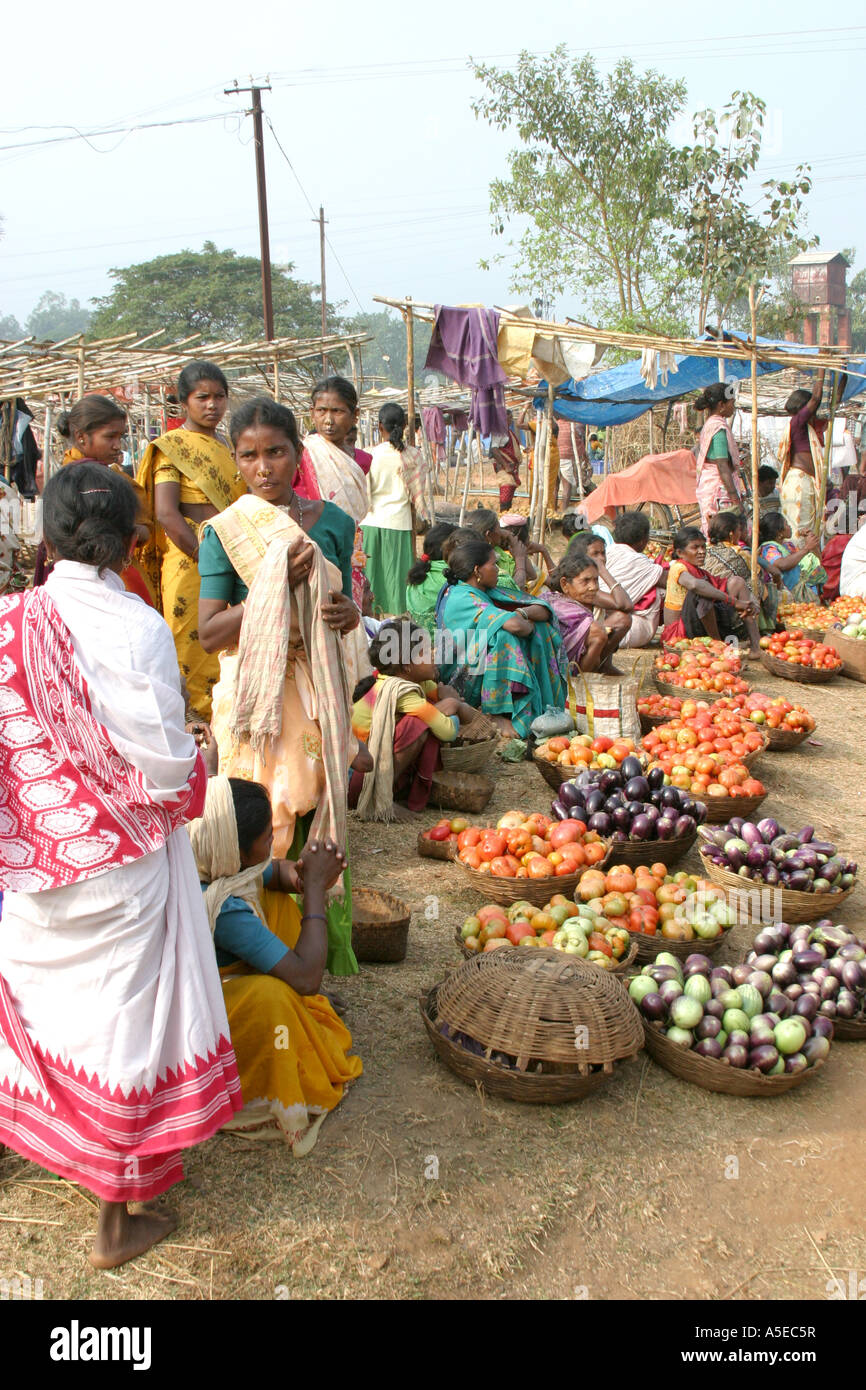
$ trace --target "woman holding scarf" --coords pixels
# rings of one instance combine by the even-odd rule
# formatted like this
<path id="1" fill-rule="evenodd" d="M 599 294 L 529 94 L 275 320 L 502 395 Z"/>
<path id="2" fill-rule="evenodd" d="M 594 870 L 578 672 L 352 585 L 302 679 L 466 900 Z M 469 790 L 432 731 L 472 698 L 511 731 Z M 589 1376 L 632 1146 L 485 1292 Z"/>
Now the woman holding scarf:
<path id="1" fill-rule="evenodd" d="M 245 403 L 233 416 L 231 432 L 237 466 L 250 491 L 204 527 L 200 558 L 202 589 L 199 604 L 199 632 L 206 651 L 219 652 L 220 680 L 214 691 L 213 731 L 219 748 L 221 773 L 263 783 L 270 792 L 274 816 L 274 853 L 278 857 L 296 856 L 308 835 L 345 845 L 348 769 L 356 750 L 350 727 L 352 683 L 341 636 L 357 629 L 361 617 L 351 599 L 350 560 L 354 525 L 332 502 L 302 498 L 292 487 L 301 449 L 293 413 L 264 396 Z M 329 970 L 334 974 L 356 973 L 351 944 L 351 909 L 347 904 L 329 911 Z"/>

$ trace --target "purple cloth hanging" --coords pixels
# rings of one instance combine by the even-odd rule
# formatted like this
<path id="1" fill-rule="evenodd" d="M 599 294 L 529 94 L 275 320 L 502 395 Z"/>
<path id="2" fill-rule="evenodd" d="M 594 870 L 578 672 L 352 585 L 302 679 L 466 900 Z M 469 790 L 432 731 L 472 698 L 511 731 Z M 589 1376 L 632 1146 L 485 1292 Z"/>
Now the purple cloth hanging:
<path id="1" fill-rule="evenodd" d="M 455 410 L 452 414 L 452 425 L 455 431 L 459 433 L 463 432 L 469 427 L 469 416 L 467 412 L 460 410 Z"/>
<path id="2" fill-rule="evenodd" d="M 443 412 L 439 406 L 424 407 L 422 411 L 423 426 L 426 437 L 430 443 L 443 444 L 445 440 L 445 424 Z"/>
<path id="3" fill-rule="evenodd" d="M 470 421 L 482 436 L 507 437 L 508 425 L 502 385 L 508 378 L 499 363 L 497 349 L 499 313 L 479 306 L 461 308 L 436 305 L 433 331 L 426 361 L 426 368 L 439 371 L 473 390 Z"/>

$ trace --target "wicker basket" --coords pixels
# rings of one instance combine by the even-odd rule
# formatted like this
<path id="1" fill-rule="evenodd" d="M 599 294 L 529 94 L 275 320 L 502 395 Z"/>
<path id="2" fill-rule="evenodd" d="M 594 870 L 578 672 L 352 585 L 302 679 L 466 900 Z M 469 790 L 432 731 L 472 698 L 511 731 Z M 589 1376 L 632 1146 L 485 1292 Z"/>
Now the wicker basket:
<path id="1" fill-rule="evenodd" d="M 742 797 L 707 797 L 704 803 L 707 807 L 706 824 L 725 824 L 733 815 L 740 815 L 745 819 L 749 819 L 754 811 L 765 801 L 768 793 L 764 792 L 761 796 Z"/>
<path id="2" fill-rule="evenodd" d="M 786 631 L 801 633 L 804 637 L 817 642 L 823 641 L 825 634 L 825 629 L 821 628 L 805 627 L 799 624 L 795 624 L 790 627 L 786 627 Z M 783 621 L 784 619 L 784 613 L 780 612 L 777 617 Z"/>
<path id="3" fill-rule="evenodd" d="M 767 730 L 768 738 L 768 750 L 774 752 L 786 751 L 798 746 L 811 736 L 812 731 L 805 730 L 797 731 L 779 727 Z"/>
<path id="4" fill-rule="evenodd" d="M 814 684 L 823 684 L 835 679 L 839 671 L 812 668 L 800 664 L 781 660 L 773 656 L 767 651 L 762 649 L 760 655 L 761 664 L 771 673 L 782 679 L 799 683 Z"/>
<path id="5" fill-rule="evenodd" d="M 836 651 L 843 661 L 842 674 L 849 678 L 866 683 L 866 643 L 861 639 L 846 637 L 839 628 L 829 628 L 824 635 L 824 641 Z"/>
<path id="6" fill-rule="evenodd" d="M 664 715 L 652 716 L 639 711 L 639 717 L 642 736 L 648 733 L 653 729 L 662 724 L 670 721 L 671 715 Z"/>
<path id="7" fill-rule="evenodd" d="M 621 974 L 631 967 L 639 958 L 638 944 L 632 935 L 632 942 L 626 954 L 611 967 L 605 972 L 612 975 Z M 484 952 L 474 952 L 467 949 L 460 934 L 459 928 L 455 932 L 455 942 L 463 956 L 468 959 L 473 959 Z M 548 949 L 542 948 L 528 947 L 523 950 Z M 595 962 L 586 962 L 593 965 Z M 514 950 L 519 948 L 509 947 Z"/>
<path id="8" fill-rule="evenodd" d="M 469 773 L 482 772 L 488 767 L 496 753 L 499 741 L 499 733 L 491 718 L 479 713 L 472 723 L 462 728 L 456 742 L 441 746 L 442 764 L 444 771 Z"/>
<path id="9" fill-rule="evenodd" d="M 659 934 L 653 935 L 629 932 L 636 945 L 636 961 L 642 965 L 650 963 L 663 951 L 683 960 L 694 954 L 698 953 L 711 956 L 718 951 L 733 929 L 725 929 L 716 939 L 704 940 L 696 937 L 690 941 L 680 941 L 666 938 Z"/>
<path id="10" fill-rule="evenodd" d="M 851 1020 L 837 1018 L 833 1019 L 834 1029 L 834 1040 L 849 1041 L 866 1040 L 866 1015 Z"/>
<path id="11" fill-rule="evenodd" d="M 538 948 L 530 950 L 499 950 L 468 960 L 419 1001 L 426 1029 L 440 1058 L 469 1084 L 482 1084 L 490 1094 L 531 1103 L 554 1103 L 581 1098 L 612 1074 L 617 1063 L 636 1056 L 644 1042 L 640 1017 L 626 993 L 609 973 L 561 952 Z M 454 1039 L 455 1032 L 470 1037 L 484 1048 L 484 1056 L 475 1056 Z M 493 1059 L 498 1053 L 515 1060 L 513 1067 Z"/>
<path id="12" fill-rule="evenodd" d="M 352 893 L 352 946 L 357 959 L 364 962 L 387 963 L 402 961 L 406 956 L 411 911 L 407 904 L 391 894 L 376 890 L 354 887 Z"/>
<path id="13" fill-rule="evenodd" d="M 419 856 L 448 862 L 452 862 L 456 856 L 456 846 L 448 841 L 433 841 L 425 838 L 423 833 L 419 833 L 417 840 L 417 851 Z"/>
<path id="14" fill-rule="evenodd" d="M 655 687 L 660 694 L 679 698 L 683 700 L 690 699 L 699 700 L 704 699 L 714 701 L 725 696 L 727 692 L 723 691 L 716 691 L 703 688 L 694 688 L 688 689 L 682 686 L 668 684 L 655 675 L 653 676 Z"/>
<path id="15" fill-rule="evenodd" d="M 779 1095 L 801 1084 L 824 1064 L 820 1061 L 804 1071 L 771 1077 L 752 1070 L 734 1068 L 719 1060 L 703 1057 L 670 1041 L 657 1026 L 645 1020 L 644 1029 L 647 1052 L 665 1069 L 684 1080 L 708 1090 L 725 1094 L 751 1097 L 774 1096 Z"/>
<path id="16" fill-rule="evenodd" d="M 533 752 L 531 760 L 547 784 L 556 792 L 564 782 L 572 780 L 583 768 L 574 766 L 568 767 L 555 763 L 550 763 L 543 759 Z"/>
<path id="17" fill-rule="evenodd" d="M 539 879 L 500 877 L 474 870 L 457 859 L 454 861 L 473 889 L 484 894 L 489 901 L 504 905 L 523 900 L 543 906 L 555 892 L 571 898 L 587 868 L 604 869 L 611 859 L 611 845 L 605 841 L 607 851 L 604 858 L 595 865 L 582 867 L 576 874 L 544 877 Z"/>
<path id="18" fill-rule="evenodd" d="M 786 889 L 773 889 L 774 901 L 776 893 L 780 894 L 781 909 L 778 919 L 792 925 L 814 921 L 824 917 L 832 916 L 854 889 L 850 888 L 826 893 L 818 894 Z M 758 891 L 762 900 L 764 895 L 762 890 L 767 886 L 715 865 L 701 851 L 700 855 L 705 876 L 726 889 L 741 891 Z"/>
<path id="19" fill-rule="evenodd" d="M 480 812 L 487 806 L 494 792 L 494 782 L 483 775 L 474 773 L 437 771 L 433 774 L 430 798 L 430 804 L 441 809 L 451 809 L 474 813 Z"/>
<path id="20" fill-rule="evenodd" d="M 693 845 L 697 837 L 697 829 L 688 835 L 665 841 L 659 840 L 612 842 L 608 861 L 612 864 L 622 863 L 631 867 L 647 863 L 663 863 L 669 867 L 679 860 Z"/>

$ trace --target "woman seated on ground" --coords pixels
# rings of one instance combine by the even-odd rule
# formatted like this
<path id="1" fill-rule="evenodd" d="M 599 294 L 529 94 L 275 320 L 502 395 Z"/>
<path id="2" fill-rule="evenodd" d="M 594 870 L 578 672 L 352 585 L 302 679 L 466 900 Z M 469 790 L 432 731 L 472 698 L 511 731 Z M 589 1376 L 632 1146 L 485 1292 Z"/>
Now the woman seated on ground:
<path id="1" fill-rule="evenodd" d="M 531 541 L 529 533 L 529 518 L 517 512 L 510 512 L 500 516 L 499 521 L 500 528 L 508 536 L 514 539 L 525 548 L 527 557 L 539 556 L 543 562 L 548 574 L 554 569 L 555 563 L 547 546 Z M 535 566 L 527 559 L 527 575 L 530 580 L 535 574 Z"/>
<path id="2" fill-rule="evenodd" d="M 624 648 L 644 647 L 653 639 L 660 623 L 667 567 L 652 560 L 644 554 L 650 535 L 650 521 L 646 513 L 631 511 L 618 516 L 614 525 L 614 540 L 606 549 L 599 571 L 599 595 L 596 603 L 599 608 L 607 608 L 606 599 L 613 600 L 617 610 L 631 613 L 631 625 L 620 644 Z M 623 591 L 628 601 L 628 608 L 618 602 L 618 591 Z M 597 551 L 588 547 L 588 553 L 594 559 Z"/>
<path id="3" fill-rule="evenodd" d="M 585 556 L 594 563 L 599 581 L 595 601 L 596 616 L 602 619 L 608 614 L 619 614 L 630 619 L 625 629 L 625 636 L 630 631 L 631 617 L 633 605 L 625 588 L 614 580 L 606 566 L 606 545 L 604 539 L 589 531 L 576 533 L 569 545 L 566 556 Z M 602 592 L 601 585 L 602 580 L 607 585 L 606 590 Z M 618 645 L 623 645 L 622 639 Z"/>
<path id="4" fill-rule="evenodd" d="M 782 589 L 787 590 L 787 598 L 790 603 L 820 603 L 820 585 L 826 577 L 818 555 L 818 537 L 808 532 L 804 537 L 804 545 L 796 549 L 791 543 L 791 530 L 782 512 L 768 513 L 761 521 L 759 533 L 759 563 L 771 582 L 768 586 L 770 592 L 766 607 L 767 630 L 774 630 Z"/>
<path id="5" fill-rule="evenodd" d="M 537 572 L 528 557 L 530 548 L 513 530 L 504 528 L 499 517 L 491 510 L 479 508 L 465 516 L 465 526 L 481 537 L 495 550 L 499 571 L 499 589 L 516 596 L 524 594 L 528 585 L 537 579 Z M 542 548 L 532 545 L 533 551 L 540 553 Z"/>
<path id="6" fill-rule="evenodd" d="M 548 588 L 542 590 L 542 596 L 549 600 L 560 626 L 565 651 L 572 671 L 592 672 L 601 671 L 607 674 L 622 674 L 612 663 L 613 655 L 628 634 L 632 618 L 627 612 L 610 611 L 601 623 L 595 620 L 593 612 L 599 597 L 599 565 L 577 546 L 569 551 L 550 576 Z"/>
<path id="7" fill-rule="evenodd" d="M 445 577 L 446 563 L 442 554 L 442 546 L 456 529 L 452 523 L 442 522 L 431 527 L 424 536 L 424 548 L 420 559 L 410 569 L 406 578 L 406 605 L 410 616 L 431 634 L 435 631 L 435 617 L 437 600 L 446 582 Z"/>
<path id="8" fill-rule="evenodd" d="M 326 895 L 347 865 L 344 856 L 331 841 L 308 840 L 297 864 L 272 858 L 273 824 L 269 794 L 261 784 L 236 778 L 216 777 L 209 779 L 203 816 L 188 826 L 219 966 L 232 1043 L 238 1064 L 244 1108 L 225 1128 L 244 1131 L 277 1125 L 298 1157 L 313 1149 L 322 1120 L 341 1100 L 345 1086 L 363 1071 L 360 1059 L 350 1055 L 352 1037 L 320 990 L 327 954 Z M 303 913 L 299 909 L 291 894 L 302 895 Z"/>
<path id="9" fill-rule="evenodd" d="M 464 691 L 468 703 L 490 715 L 499 717 L 504 732 L 526 738 L 531 723 L 549 704 L 562 709 L 566 697 L 565 664 L 561 639 L 550 604 L 524 595 L 517 596 L 498 588 L 498 566 L 494 549 L 479 536 L 452 542 L 446 575 L 449 586 L 437 614 L 437 624 L 456 640 L 456 648 L 440 664 L 445 680 L 463 664 L 469 665 Z"/>
<path id="10" fill-rule="evenodd" d="M 754 608 L 760 611 L 766 594 L 766 586 L 759 572 L 759 585 L 757 593 L 751 584 L 751 554 L 746 548 L 746 541 L 749 534 L 748 522 L 744 514 L 731 511 L 720 511 L 711 518 L 708 530 L 708 542 L 705 566 L 709 574 L 722 578 L 736 577 L 743 580 Z"/>
<path id="11" fill-rule="evenodd" d="M 356 686 L 352 726 L 354 735 L 369 753 L 372 770 L 353 772 L 349 787 L 349 806 L 356 807 L 362 820 L 406 820 L 410 813 L 424 810 L 429 798 L 433 774 L 441 765 L 441 744 L 455 741 L 461 726 L 471 723 L 479 712 L 460 699 L 453 689 L 439 682 L 429 633 L 406 618 L 385 621 L 369 647 L 375 671 Z M 406 796 L 406 809 L 397 802 Z"/>
<path id="12" fill-rule="evenodd" d="M 664 609 L 665 624 L 661 641 L 668 643 L 681 639 L 707 635 L 717 640 L 734 633 L 738 616 L 742 621 L 748 634 L 750 645 L 750 656 L 755 657 L 759 654 L 759 633 L 757 623 L 757 610 L 745 582 L 737 576 L 722 578 L 711 575 L 704 566 L 706 555 L 706 541 L 702 532 L 695 527 L 683 527 L 673 537 L 673 557 L 669 568 Z"/>

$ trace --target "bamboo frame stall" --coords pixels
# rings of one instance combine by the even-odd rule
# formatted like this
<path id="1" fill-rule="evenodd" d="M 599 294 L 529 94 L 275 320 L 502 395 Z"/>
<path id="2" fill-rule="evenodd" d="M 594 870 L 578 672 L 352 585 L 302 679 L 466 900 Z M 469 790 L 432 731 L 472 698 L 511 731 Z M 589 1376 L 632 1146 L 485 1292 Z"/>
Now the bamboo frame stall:
<path id="1" fill-rule="evenodd" d="M 752 383 L 752 486 L 755 493 L 759 459 L 757 381 L 757 368 L 761 363 L 813 371 L 825 369 L 835 374 L 850 370 L 851 354 L 842 349 L 827 347 L 811 352 L 797 351 L 796 344 L 789 350 L 757 342 L 754 287 L 749 298 L 752 306 L 751 334 L 747 339 L 733 338 L 724 333 L 713 339 L 674 338 L 660 334 L 619 332 L 569 320 L 559 323 L 543 319 L 532 319 L 532 325 L 540 336 L 566 339 L 641 353 L 646 349 L 727 361 L 737 361 L 747 366 Z M 550 428 L 543 435 L 543 421 L 552 422 L 555 391 L 551 386 L 548 392 L 548 410 L 537 414 L 535 456 L 545 460 L 544 477 L 540 479 L 538 466 L 534 469 L 530 498 L 530 519 L 533 536 L 542 539 L 546 522 Z M 436 305 L 420 301 L 375 295 L 374 300 L 401 313 L 408 325 L 408 316 L 430 322 L 435 320 Z M 502 323 L 525 327 L 527 319 L 505 308 L 494 306 Z M 828 431 L 822 481 L 822 497 L 826 491 L 831 431 Z M 607 431 L 605 449 L 605 475 L 610 469 L 611 430 Z M 527 383 L 511 381 L 506 384 L 505 391 L 526 390 Z M 835 415 L 837 390 L 834 379 L 830 416 Z M 752 581 L 756 585 L 756 556 L 753 550 Z M 463 493 L 468 496 L 468 474 L 470 463 L 467 457 L 467 478 Z"/>

